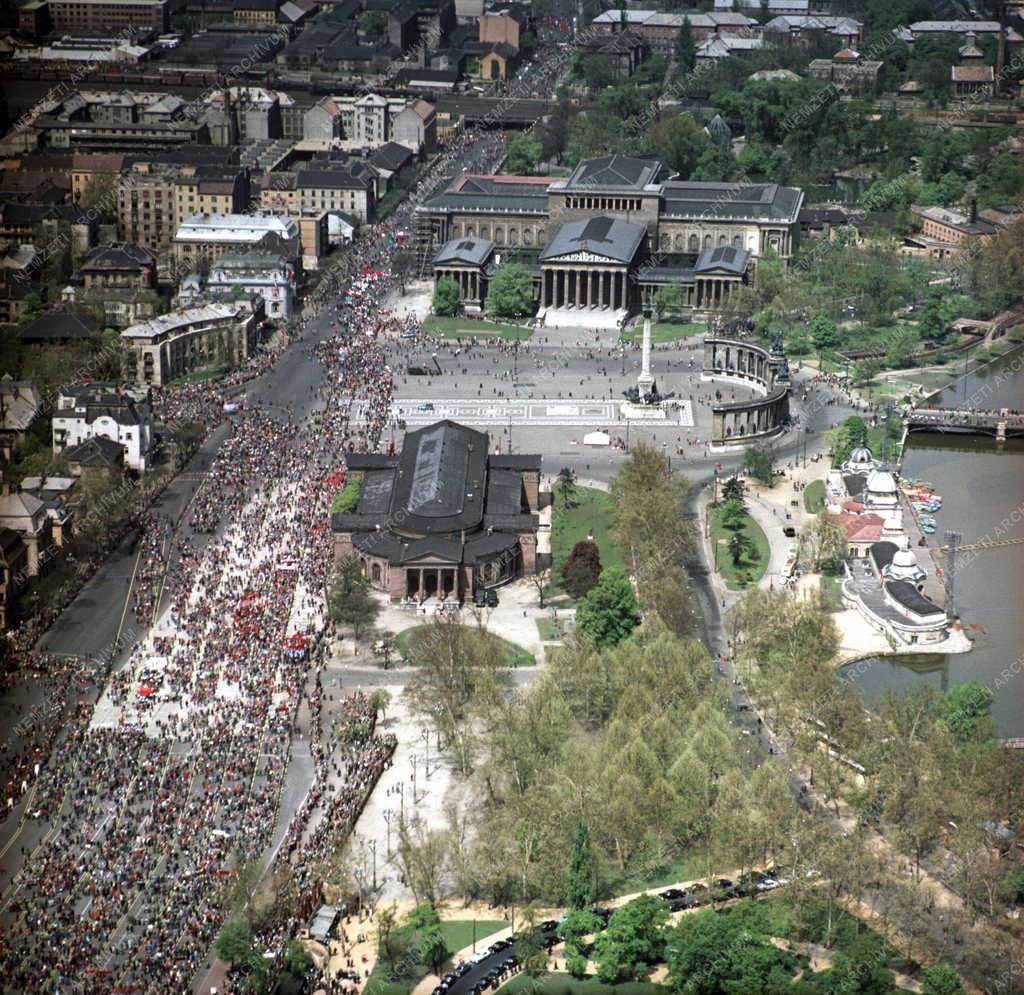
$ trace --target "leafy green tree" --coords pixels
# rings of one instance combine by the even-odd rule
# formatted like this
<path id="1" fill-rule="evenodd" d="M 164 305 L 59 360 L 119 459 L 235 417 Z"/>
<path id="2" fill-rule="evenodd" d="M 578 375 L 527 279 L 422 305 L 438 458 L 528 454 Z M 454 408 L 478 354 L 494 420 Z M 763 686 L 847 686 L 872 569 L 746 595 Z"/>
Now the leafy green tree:
<path id="1" fill-rule="evenodd" d="M 604 570 L 597 584 L 582 600 L 577 609 L 576 620 L 577 628 L 599 647 L 615 646 L 630 635 L 640 620 L 639 609 L 631 582 L 622 568 L 614 567 Z"/>
<path id="2" fill-rule="evenodd" d="M 722 505 L 720 516 L 721 522 L 724 527 L 732 531 L 739 531 L 745 527 L 747 520 L 747 514 L 741 502 L 736 499 L 729 499 Z"/>
<path id="3" fill-rule="evenodd" d="M 533 293 L 532 278 L 528 270 L 521 265 L 512 263 L 501 266 L 490 281 L 487 310 L 500 317 L 511 318 L 519 318 L 532 312 L 533 306 Z"/>
<path id="4" fill-rule="evenodd" d="M 739 168 L 730 146 L 726 143 L 711 141 L 706 141 L 703 147 L 690 177 L 693 181 L 708 182 L 730 181 L 736 179 L 739 173 Z"/>
<path id="5" fill-rule="evenodd" d="M 469 718 L 481 704 L 502 694 L 502 672 L 505 665 L 505 651 L 502 643 L 485 630 L 460 624 L 447 618 L 439 618 L 416 634 L 416 671 L 405 692 L 416 710 L 430 720 L 458 770 L 467 774 L 472 766 L 477 742 L 477 731 Z"/>
<path id="6" fill-rule="evenodd" d="M 439 924 L 428 927 L 421 932 L 419 950 L 422 962 L 428 965 L 435 974 L 440 974 L 442 965 L 450 957 L 452 952 L 449 947 Z"/>
<path id="7" fill-rule="evenodd" d="M 677 62 L 682 70 L 686 72 L 692 72 L 696 62 L 696 48 L 692 28 L 689 17 L 684 17 L 683 23 L 680 29 L 675 42 L 675 53 Z"/>
<path id="8" fill-rule="evenodd" d="M 328 614 L 332 621 L 352 628 L 354 637 L 358 640 L 360 632 L 375 622 L 380 610 L 379 604 L 371 592 L 368 578 L 363 575 L 359 559 L 353 555 L 341 560 L 331 576 L 327 592 Z"/>
<path id="9" fill-rule="evenodd" d="M 743 558 L 753 547 L 751 540 L 745 533 L 740 532 L 736 532 L 729 538 L 727 546 L 733 566 L 739 566 Z"/>
<path id="10" fill-rule="evenodd" d="M 406 924 L 414 930 L 421 931 L 440 926 L 441 921 L 434 905 L 427 903 L 421 903 L 409 911 L 406 918 Z"/>
<path id="11" fill-rule="evenodd" d="M 596 544 L 588 539 L 575 544 L 561 567 L 562 582 L 566 590 L 573 598 L 578 599 L 586 595 L 597 583 L 601 573 L 600 555 Z"/>
<path id="12" fill-rule="evenodd" d="M 570 467 L 562 467 L 558 474 L 554 485 L 554 489 L 557 496 L 563 507 L 567 509 L 574 506 L 574 498 L 576 489 L 575 476 Z"/>
<path id="13" fill-rule="evenodd" d="M 993 700 L 993 694 L 987 687 L 977 681 L 969 681 L 954 686 L 944 693 L 938 703 L 937 711 L 939 720 L 950 728 L 956 738 L 961 742 L 968 742 L 982 735 L 989 738 L 993 733 L 993 725 L 989 715 L 990 706 Z"/>
<path id="14" fill-rule="evenodd" d="M 812 315 L 809 325 L 809 333 L 811 341 L 820 358 L 825 351 L 833 349 L 840 343 L 840 337 L 838 329 L 834 321 L 822 310 L 818 310 Z"/>
<path id="15" fill-rule="evenodd" d="M 592 848 L 586 824 L 580 820 L 575 829 L 569 864 L 566 876 L 566 905 L 573 910 L 588 910 L 594 896 L 595 875 Z"/>
<path id="16" fill-rule="evenodd" d="M 537 921 L 536 907 L 532 902 L 523 910 L 523 926 L 518 932 L 514 948 L 517 960 L 524 973 L 534 978 L 547 968 L 547 951 L 543 936 Z"/>
<path id="17" fill-rule="evenodd" d="M 506 172 L 516 175 L 532 175 L 536 170 L 541 158 L 541 146 L 524 133 L 518 133 L 509 140 L 506 147 L 506 153 L 505 168 Z"/>
<path id="18" fill-rule="evenodd" d="M 670 979 L 677 991 L 692 995 L 717 995 L 722 992 L 773 992 L 787 990 L 789 981 L 798 964 L 793 954 L 773 946 L 759 930 L 751 929 L 735 909 L 722 912 L 705 911 L 684 918 L 668 933 L 666 959 Z"/>
<path id="19" fill-rule="evenodd" d="M 213 946 L 218 957 L 234 966 L 252 968 L 261 958 L 256 946 L 254 934 L 249 924 L 243 919 L 233 919 L 224 924 Z"/>
<path id="20" fill-rule="evenodd" d="M 282 967 L 285 972 L 299 979 L 314 966 L 313 958 L 302 942 L 296 939 L 292 939 L 286 944 L 282 958 Z"/>
<path id="21" fill-rule="evenodd" d="M 453 316 L 458 312 L 461 302 L 459 287 L 453 278 L 446 276 L 441 276 L 436 282 L 432 303 L 432 307 L 435 314 L 445 317 Z"/>
<path id="22" fill-rule="evenodd" d="M 574 946 L 566 943 L 565 952 L 565 964 L 566 970 L 573 978 L 582 979 L 586 976 L 588 964 L 588 959 Z"/>
<path id="23" fill-rule="evenodd" d="M 682 311 L 686 304 L 682 286 L 678 284 L 670 284 L 661 288 L 655 293 L 652 304 L 655 317 L 659 320 L 663 320 L 666 316 L 678 314 Z"/>
<path id="24" fill-rule="evenodd" d="M 965 995 L 965 990 L 956 971 L 947 965 L 943 964 L 937 964 L 926 967 L 922 973 L 921 995 Z"/>
<path id="25" fill-rule="evenodd" d="M 823 509 L 816 517 L 805 524 L 799 535 L 797 546 L 800 559 L 811 566 L 812 571 L 817 572 L 828 563 L 836 564 L 848 555 L 848 543 L 845 532 L 836 520 L 836 516 Z"/>
<path id="26" fill-rule="evenodd" d="M 867 426 L 859 416 L 850 416 L 840 424 L 826 433 L 826 439 L 832 458 L 834 466 L 840 466 L 847 460 L 854 449 L 866 446 L 868 434 Z"/>
<path id="27" fill-rule="evenodd" d="M 558 934 L 566 943 L 579 949 L 587 936 L 596 934 L 602 930 L 604 925 L 601 919 L 593 913 L 586 906 L 572 907 L 572 909 L 558 926 Z M 589 905 L 590 898 L 586 901 Z"/>
<path id="28" fill-rule="evenodd" d="M 384 715 L 386 712 L 391 702 L 391 694 L 385 689 L 379 688 L 370 695 L 369 702 L 370 706 L 376 714 Z"/>
<path id="29" fill-rule="evenodd" d="M 741 506 L 744 499 L 744 488 L 743 483 L 735 474 L 725 480 L 721 489 L 722 500 L 739 502 Z"/>
<path id="30" fill-rule="evenodd" d="M 947 335 L 951 322 L 956 319 L 959 308 L 956 301 L 941 287 L 934 287 L 928 291 L 922 308 L 917 316 L 917 325 L 919 333 L 923 339 L 934 340 L 941 340 Z"/>
<path id="31" fill-rule="evenodd" d="M 744 469 L 765 486 L 770 487 L 774 484 L 774 473 L 776 458 L 775 448 L 769 444 L 760 444 L 747 447 L 744 451 L 743 464 Z"/>
<path id="32" fill-rule="evenodd" d="M 984 172 L 978 177 L 977 184 L 980 206 L 985 207 L 997 206 L 1001 204 L 1018 202 L 1024 194 L 1024 171 L 1014 156 L 1007 152 L 1003 152 L 993 158 Z"/>
<path id="33" fill-rule="evenodd" d="M 624 119 L 635 117 L 643 113 L 647 107 L 647 98 L 637 85 L 629 83 L 607 88 L 598 97 L 599 106 L 604 110 L 619 118 Z"/>
<path id="34" fill-rule="evenodd" d="M 668 908 L 664 901 L 652 895 L 642 895 L 616 910 L 609 920 L 607 929 L 595 940 L 592 956 L 598 966 L 598 978 L 605 983 L 642 979 L 649 973 L 651 966 L 663 959 L 665 947 L 665 923 L 668 917 Z"/>
<path id="35" fill-rule="evenodd" d="M 600 55 L 586 55 L 580 61 L 580 69 L 587 86 L 593 90 L 614 85 L 617 79 L 617 75 L 614 64 L 609 57 Z"/>
<path id="36" fill-rule="evenodd" d="M 826 991 L 835 992 L 840 995 L 845 992 L 857 992 L 857 995 L 888 995 L 893 989 L 895 974 L 879 960 L 878 951 L 858 949 L 849 952 L 840 950 L 833 959 L 833 964 L 826 973 Z"/>
<path id="37" fill-rule="evenodd" d="M 689 113 L 681 113 L 672 117 L 655 122 L 650 129 L 650 145 L 667 164 L 685 178 L 689 178 L 695 168 L 706 143 L 706 138 L 701 127 Z"/>

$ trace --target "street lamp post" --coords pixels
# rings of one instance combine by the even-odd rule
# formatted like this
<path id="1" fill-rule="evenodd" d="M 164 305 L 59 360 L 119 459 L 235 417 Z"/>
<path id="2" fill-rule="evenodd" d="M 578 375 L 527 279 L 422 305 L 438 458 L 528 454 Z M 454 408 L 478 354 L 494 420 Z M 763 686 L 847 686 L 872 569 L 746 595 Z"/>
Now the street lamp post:
<path id="1" fill-rule="evenodd" d="M 425 746 L 425 757 L 424 759 L 425 775 L 429 780 L 430 773 L 429 762 L 429 740 L 430 734 L 428 729 L 424 729 L 421 734 L 421 738 L 423 739 Z"/>

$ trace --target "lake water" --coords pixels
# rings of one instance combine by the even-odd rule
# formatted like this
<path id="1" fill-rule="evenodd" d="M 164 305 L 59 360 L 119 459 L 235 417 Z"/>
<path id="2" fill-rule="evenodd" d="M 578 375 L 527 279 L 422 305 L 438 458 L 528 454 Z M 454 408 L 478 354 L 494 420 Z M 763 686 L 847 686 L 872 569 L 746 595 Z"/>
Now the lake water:
<path id="1" fill-rule="evenodd" d="M 992 714 L 1002 737 L 1024 737 L 1024 544 L 960 553 L 957 558 L 955 598 L 960 617 L 975 641 L 971 653 L 943 656 L 931 655 L 863 660 L 844 669 L 844 675 L 861 688 L 868 705 L 889 689 L 899 692 L 923 681 L 942 688 L 973 679 L 987 686 L 993 694 Z M 916 433 L 909 438 L 902 466 L 903 476 L 930 482 L 943 497 L 943 507 L 936 515 L 939 537 L 946 528 L 961 532 L 961 545 L 1024 537 L 1024 439 L 997 443 L 989 437 Z M 938 406 L 949 407 L 964 404 L 978 408 L 1024 408 L 1024 350 L 1020 350 L 945 389 L 933 400 Z"/>

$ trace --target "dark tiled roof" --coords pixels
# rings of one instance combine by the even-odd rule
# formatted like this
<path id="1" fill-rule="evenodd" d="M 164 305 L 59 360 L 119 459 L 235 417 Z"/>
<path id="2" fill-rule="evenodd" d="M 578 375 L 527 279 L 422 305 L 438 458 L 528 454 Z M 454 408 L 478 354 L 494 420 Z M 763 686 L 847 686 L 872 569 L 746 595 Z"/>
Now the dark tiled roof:
<path id="1" fill-rule="evenodd" d="M 69 309 L 57 309 L 41 314 L 18 333 L 22 342 L 60 341 L 70 339 L 84 339 L 90 337 L 100 329 L 99 323 L 90 318 Z"/>
<path id="2" fill-rule="evenodd" d="M 396 73 L 396 80 L 400 83 L 407 85 L 412 81 L 427 83 L 431 82 L 441 84 L 456 84 L 460 74 L 454 70 L 439 70 L 403 68 Z"/>
<path id="3" fill-rule="evenodd" d="M 870 553 L 873 561 L 876 567 L 879 572 L 891 563 L 894 556 L 898 550 L 898 546 L 894 543 L 886 540 L 882 540 L 873 544 L 870 548 Z"/>
<path id="4" fill-rule="evenodd" d="M 903 580 L 885 581 L 885 588 L 888 594 L 909 611 L 918 616 L 925 616 L 942 613 L 943 609 L 921 594 L 912 583 Z"/>
<path id="5" fill-rule="evenodd" d="M 381 168 L 393 171 L 400 169 L 412 158 L 411 150 L 394 142 L 388 142 L 375 150 L 369 158 L 370 163 Z"/>
<path id="6" fill-rule="evenodd" d="M 699 274 L 719 270 L 738 275 L 744 274 L 749 266 L 750 254 L 748 250 L 731 246 L 719 246 L 705 249 L 700 253 L 694 268 L 694 273 Z"/>
<path id="7" fill-rule="evenodd" d="M 670 181 L 664 184 L 662 198 L 664 214 L 671 216 L 710 218 L 760 219 L 786 221 L 796 221 L 802 201 L 802 191 L 797 188 L 776 185 L 706 183 Z"/>
<path id="8" fill-rule="evenodd" d="M 459 262 L 480 266 L 485 263 L 493 251 L 494 243 L 489 240 L 471 236 L 461 237 L 445 243 L 434 257 L 434 263 Z"/>
<path id="9" fill-rule="evenodd" d="M 541 456 L 528 454 L 494 454 L 489 459 L 489 465 L 492 469 L 497 468 L 511 469 L 523 471 L 541 471 Z"/>
<path id="10" fill-rule="evenodd" d="M 615 154 L 607 156 L 581 161 L 572 174 L 566 184 L 566 190 L 582 187 L 590 188 L 597 187 L 640 189 L 647 184 L 655 182 L 663 167 L 660 160 L 639 158 L 623 155 Z"/>
<path id="11" fill-rule="evenodd" d="M 296 175 L 296 189 L 355 189 L 364 190 L 372 186 L 372 179 L 353 167 L 343 168 L 330 168 L 302 169 Z"/>
<path id="12" fill-rule="evenodd" d="M 522 509 L 522 480 L 520 474 L 512 470 L 491 467 L 488 476 L 487 499 L 487 514 L 497 516 L 516 516 L 520 514 Z"/>
<path id="13" fill-rule="evenodd" d="M 540 255 L 541 261 L 583 251 L 598 255 L 620 263 L 628 263 L 632 261 L 646 236 L 645 226 L 606 217 L 595 217 L 584 221 L 572 222 L 562 225 Z"/>
<path id="14" fill-rule="evenodd" d="M 513 550 L 518 544 L 517 536 L 504 533 L 497 532 L 489 535 L 481 535 L 467 542 L 462 552 L 463 562 L 474 563 L 494 556 L 495 554 Z"/>
<path id="15" fill-rule="evenodd" d="M 132 270 L 147 266 L 155 266 L 156 255 L 147 248 L 131 243 L 120 243 L 96 247 L 91 251 L 82 267 L 82 272 L 99 272 L 111 270 Z"/>
<path id="16" fill-rule="evenodd" d="M 123 460 L 123 448 L 108 438 L 101 436 L 95 436 L 79 444 L 65 449 L 61 455 L 70 463 L 77 464 L 84 467 L 109 467 L 118 465 Z"/>
<path id="17" fill-rule="evenodd" d="M 866 476 L 863 474 L 844 474 L 843 479 L 846 489 L 850 497 L 858 500 L 864 492 L 866 485 Z"/>

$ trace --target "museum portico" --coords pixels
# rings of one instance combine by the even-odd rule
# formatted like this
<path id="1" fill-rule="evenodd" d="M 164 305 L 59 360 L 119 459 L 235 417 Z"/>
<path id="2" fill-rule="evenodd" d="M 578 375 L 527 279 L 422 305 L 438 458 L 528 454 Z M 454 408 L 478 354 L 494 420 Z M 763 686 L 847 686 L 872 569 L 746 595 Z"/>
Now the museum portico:
<path id="1" fill-rule="evenodd" d="M 433 265 L 435 277 L 444 275 L 445 252 L 461 238 L 486 243 L 496 266 L 515 260 L 533 270 L 535 300 L 541 312 L 557 312 L 555 325 L 567 318 L 584 325 L 587 317 L 621 320 L 651 302 L 659 287 L 674 284 L 682 287 L 684 306 L 696 315 L 722 312 L 737 285 L 749 280 L 762 253 L 772 251 L 785 263 L 796 249 L 803 191 L 774 184 L 713 184 L 678 181 L 658 158 L 615 155 L 580 162 L 569 178 L 463 175 L 415 209 L 417 251 L 423 266 Z M 476 299 L 471 284 L 464 297 Z"/>

